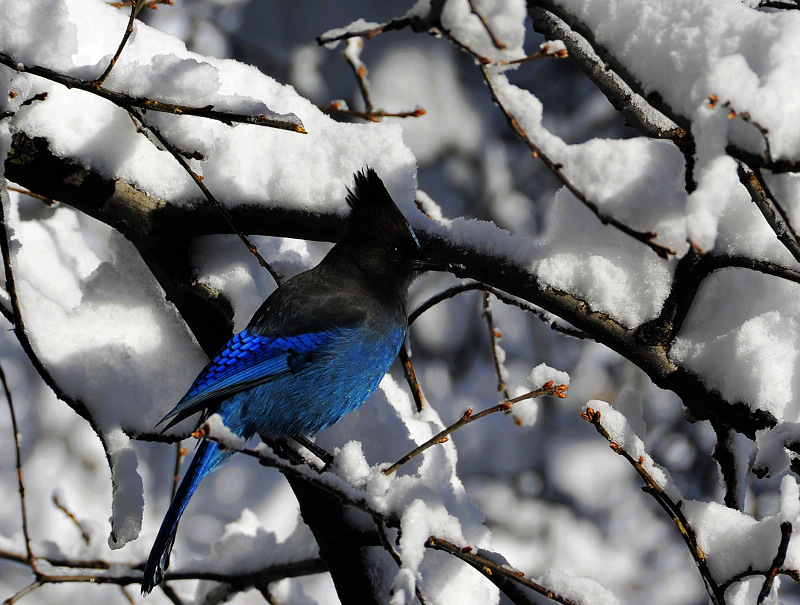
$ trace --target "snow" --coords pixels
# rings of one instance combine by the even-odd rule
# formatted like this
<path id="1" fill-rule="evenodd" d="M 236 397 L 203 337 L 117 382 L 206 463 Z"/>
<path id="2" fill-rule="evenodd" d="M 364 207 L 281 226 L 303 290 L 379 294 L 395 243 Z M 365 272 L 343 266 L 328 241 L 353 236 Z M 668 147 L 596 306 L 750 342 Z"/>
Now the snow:
<path id="1" fill-rule="evenodd" d="M 103 437 L 104 444 L 112 471 L 111 476 L 113 495 L 111 516 L 109 520 L 111 524 L 111 532 L 108 539 L 109 547 L 113 549 L 123 548 L 129 541 L 137 539 L 141 529 L 142 514 L 144 505 L 142 480 L 138 472 L 138 459 L 131 446 L 129 437 L 123 433 L 121 429 L 115 429 Z"/>
<path id="2" fill-rule="evenodd" d="M 575 577 L 552 570 L 537 580 L 547 586 L 562 597 L 582 602 L 589 602 L 601 605 L 616 605 L 620 602 L 610 591 L 591 578 L 585 577 Z"/>
<path id="3" fill-rule="evenodd" d="M 557 171 L 604 214 L 676 250 L 668 261 L 594 215 L 563 181 L 543 177 L 528 148 L 514 147 L 476 67 L 443 41 L 402 32 L 381 47 L 356 38 L 346 44 L 352 61 L 368 69 L 373 103 L 387 112 L 425 108 L 422 118 L 368 124 L 335 122 L 303 96 L 346 95 L 354 83 L 332 86 L 325 79 L 339 53 L 327 53 L 304 39 L 276 60 L 296 89 L 247 64 L 196 52 L 229 48 L 221 33 L 196 30 L 197 44 L 187 49 L 194 21 L 183 7 L 160 7 L 165 33 L 140 22 L 104 87 L 131 95 L 301 123 L 308 134 L 148 111 L 143 118 L 183 151 L 203 154 L 189 163 L 223 204 L 341 212 L 354 170 L 373 166 L 414 227 L 522 267 L 533 284 L 578 296 L 588 309 L 632 329 L 660 315 L 689 242 L 705 253 L 746 257 L 796 269 L 797 263 L 771 230 L 741 184 L 731 146 L 788 160 L 800 158 L 800 15 L 795 11 L 759 11 L 737 0 L 552 0 L 563 20 L 583 23 L 645 93 L 656 92 L 697 143 L 692 174 L 675 144 L 639 136 L 609 139 L 583 114 L 568 124 L 544 98 L 610 113 L 585 87 L 564 90 L 531 66 L 542 62 L 506 64 L 526 55 L 525 1 L 476 0 L 472 3 L 505 49 L 497 48 L 467 0 L 449 0 L 440 13 L 443 32 L 490 60 L 486 70 L 492 92 L 541 153 L 562 166 Z M 695 603 L 703 591 L 694 563 L 669 520 L 640 490 L 635 471 L 578 417 L 581 406 L 599 411 L 612 440 L 645 468 L 686 514 L 718 583 L 748 569 L 767 570 L 777 552 L 781 522 L 799 523 L 800 491 L 790 469 L 800 432 L 798 284 L 745 268 L 718 270 L 705 278 L 669 351 L 669 362 L 697 377 L 722 397 L 774 415 L 777 425 L 759 432 L 754 443 L 740 435 L 729 435 L 743 511 L 723 507 L 718 480 L 700 481 L 714 438 L 706 423 L 686 424 L 678 403 L 601 345 L 566 341 L 499 302 L 491 309 L 505 336 L 499 354 L 511 395 L 552 382 L 571 386 L 569 399 L 517 402 L 512 416 L 528 429 L 516 430 L 501 413 L 471 424 L 386 477 L 382 470 L 458 418 L 464 409 L 490 407 L 498 397 L 488 344 L 475 338 L 478 298 L 464 295 L 421 316 L 410 335 L 427 403 L 420 413 L 396 376 L 388 376 L 368 403 L 317 439 L 336 459 L 323 480 L 398 521 L 401 566 L 393 568 L 391 603 L 413 602 L 416 587 L 433 603 L 498 602 L 498 589 L 464 564 L 424 546 L 430 535 L 501 553 L 516 567 L 561 594 L 582 602 Z M 34 552 L 112 562 L 114 575 L 144 559 L 166 503 L 173 462 L 164 445 L 138 442 L 177 401 L 207 359 L 131 242 L 104 225 L 60 204 L 49 206 L 3 188 L 3 207 L 19 306 L 32 349 L 66 398 L 87 411 L 91 426 L 44 387 L 4 322 L 0 354 L 20 416 Z M 125 111 L 91 94 L 0 66 L 0 155 L 6 158 L 14 132 L 47 139 L 51 151 L 111 179 L 120 179 L 177 208 L 206 203 L 195 184 L 172 158 L 140 133 Z M 228 469 L 212 476 L 188 511 L 176 550 L 175 570 L 242 571 L 318 556 L 293 496 L 279 474 L 233 459 Z M 95 0 L 0 0 L 0 50 L 23 67 L 39 65 L 88 81 L 100 75 L 117 46 L 129 14 Z M 237 330 L 275 286 L 233 236 L 211 235 L 194 240 L 191 253 L 197 280 L 231 301 Z M 294 239 L 254 238 L 261 252 L 286 276 L 318 262 L 323 249 Z M 269 588 L 280 602 L 331 602 L 331 581 L 291 579 Z M 766 172 L 763 177 L 795 226 L 800 225 L 800 177 Z M 0 547 L 24 553 L 16 498 L 0 501 Z M 254 27 L 255 2 L 196 4 L 230 12 L 230 29 Z M 764 582 L 760 574 L 730 586 L 727 603 L 752 603 Z M 13 594 L 29 578 L 2 565 L 1 590 Z M 53 489 L 91 536 L 85 544 L 73 522 L 50 503 Z M 452 277 L 429 277 L 415 293 L 422 296 L 452 285 Z M 380 22 L 360 19 L 328 36 L 376 28 Z M 790 541 L 785 568 L 800 567 L 800 548 Z M 565 37 L 544 43 L 552 55 L 577 42 Z M 1 477 L 4 493 L 17 493 L 14 472 Z M 406 15 L 425 16 L 432 4 L 421 0 Z M 793 589 L 777 577 L 770 600 Z M 0 414 L 0 434 L 11 434 L 7 416 Z M 2 292 L 3 310 L 12 310 L 12 296 Z M 669 121 L 645 106 L 657 126 Z M 414 197 L 435 223 L 414 210 Z M 187 433 L 188 421 L 166 437 Z M 24 103 L 43 91 L 47 100 Z"/>
<path id="4" fill-rule="evenodd" d="M 540 388 L 547 383 L 552 382 L 556 386 L 562 385 L 569 386 L 570 377 L 568 373 L 563 371 L 557 370 L 548 366 L 544 362 L 533 368 L 528 377 L 528 382 L 536 388 Z"/>
<path id="5" fill-rule="evenodd" d="M 399 200 L 408 200 L 412 188 L 414 159 L 400 141 L 400 128 L 395 125 L 336 124 L 288 86 L 281 85 L 249 66 L 233 61 L 203 57 L 187 51 L 181 41 L 138 23 L 136 38 L 129 43 L 105 85 L 112 90 L 174 102 L 250 114 L 293 114 L 299 116 L 309 135 L 250 125 L 229 126 L 197 117 L 148 114 L 148 121 L 155 125 L 181 149 L 197 149 L 209 158 L 195 166 L 211 183 L 217 197 L 232 204 L 271 200 L 308 208 L 329 199 L 343 199 L 346 185 L 353 173 L 368 163 L 387 179 L 391 193 Z M 179 166 L 134 129 L 126 112 L 90 94 L 36 80 L 35 91 L 46 90 L 50 93 L 45 106 L 34 104 L 18 115 L 17 127 L 30 135 L 47 137 L 55 154 L 69 156 L 107 176 L 121 178 L 154 195 L 178 204 L 201 198 L 193 182 Z M 67 10 L 69 16 L 54 21 L 53 12 L 12 8 L 14 3 L 3 3 L 0 26 L 5 41 L 7 30 L 49 31 L 52 38 L 60 41 L 55 57 L 72 57 L 69 65 L 53 61 L 41 44 L 4 45 L 18 60 L 64 70 L 67 75 L 95 77 L 101 73 L 110 49 L 118 45 L 115 33 L 123 30 L 128 20 L 125 14 L 101 3 L 56 2 L 56 10 Z M 82 35 L 74 22 L 103 31 L 107 36 Z M 315 165 L 316 179 L 300 179 L 306 165 Z M 87 148 L 84 141 L 95 139 L 102 147 Z M 56 121 L 49 118 L 55 113 L 61 117 Z M 247 81 L 247 93 L 239 87 Z M 270 171 L 260 169 L 267 164 L 272 167 Z"/>
<path id="6" fill-rule="evenodd" d="M 779 418 L 796 419 L 800 411 L 797 395 L 800 390 L 800 379 L 794 362 L 800 350 L 797 309 L 794 305 L 785 305 L 785 301 L 795 299 L 800 293 L 799 284 L 769 278 L 757 272 L 725 269 L 708 277 L 701 287 L 691 314 L 671 349 L 671 358 L 701 375 L 731 401 L 743 401 L 771 412 Z"/>
<path id="7" fill-rule="evenodd" d="M 717 503 L 686 501 L 684 509 L 687 518 L 696 532 L 698 541 L 705 554 L 712 574 L 720 582 L 748 569 L 769 569 L 776 555 L 781 535 L 779 526 L 784 520 L 796 525 L 800 508 L 797 503 L 800 493 L 796 480 L 786 475 L 780 483 L 781 496 L 779 512 L 758 521 L 750 516 Z M 790 541 L 784 564 L 786 568 L 795 569 L 800 562 L 800 550 Z"/>
<path id="8" fill-rule="evenodd" d="M 359 19 L 351 23 L 344 27 L 332 29 L 325 32 L 319 36 L 323 39 L 328 39 L 339 38 L 349 34 L 371 30 L 380 27 L 380 23 L 367 21 L 360 17 Z M 334 40 L 325 44 L 329 48 L 336 48 L 341 40 Z"/>
<path id="9" fill-rule="evenodd" d="M 657 90 L 663 94 L 665 102 L 679 114 L 688 118 L 714 93 L 724 102 L 729 101 L 738 113 L 749 113 L 753 120 L 770 130 L 770 146 L 775 157 L 795 158 L 800 150 L 800 129 L 798 93 L 800 48 L 795 34 L 800 23 L 800 16 L 789 11 L 773 13 L 755 11 L 739 2 L 728 0 L 680 0 L 668 3 L 630 0 L 558 0 L 558 6 L 574 15 L 593 31 L 598 42 L 613 52 L 641 84 L 645 91 Z M 736 143 L 757 152 L 762 150 L 763 142 L 755 129 L 734 127 L 733 139 Z"/>
<path id="10" fill-rule="evenodd" d="M 473 0 L 472 4 L 477 12 L 484 18 L 497 41 L 506 47 L 498 50 L 479 17 L 473 13 L 468 0 L 457 0 L 444 4 L 441 16 L 442 25 L 449 31 L 463 44 L 473 49 L 479 54 L 494 61 L 519 59 L 525 55 L 522 46 L 525 34 L 524 25 L 526 6 L 522 0 Z"/>
<path id="11" fill-rule="evenodd" d="M 246 440 L 232 432 L 225 424 L 221 416 L 215 413 L 208 417 L 200 428 L 208 433 L 206 434 L 219 444 L 222 451 L 228 450 L 235 451 L 243 449 L 246 443 Z"/>
<path id="12" fill-rule="evenodd" d="M 285 539 L 278 540 L 273 532 L 266 530 L 263 526 L 263 521 L 252 510 L 244 509 L 237 520 L 227 525 L 222 536 L 213 543 L 211 547 L 213 558 L 205 562 L 205 567 L 210 571 L 225 573 L 242 573 L 258 571 L 274 565 L 318 557 L 318 548 L 311 533 L 296 513 L 294 529 Z M 259 553 L 259 557 L 254 557 L 253 553 Z"/>

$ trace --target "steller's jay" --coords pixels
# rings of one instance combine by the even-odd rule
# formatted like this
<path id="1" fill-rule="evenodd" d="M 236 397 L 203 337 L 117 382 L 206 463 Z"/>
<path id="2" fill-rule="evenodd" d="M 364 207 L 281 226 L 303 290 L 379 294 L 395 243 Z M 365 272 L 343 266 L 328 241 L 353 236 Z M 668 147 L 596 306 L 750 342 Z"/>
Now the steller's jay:
<path id="1" fill-rule="evenodd" d="M 302 439 L 336 423 L 346 414 L 358 408 L 379 383 L 399 351 L 407 330 L 407 296 L 410 283 L 425 270 L 453 268 L 424 255 L 416 236 L 373 169 L 355 174 L 355 187 L 345 198 L 351 210 L 346 233 L 317 266 L 286 281 L 266 299 L 244 330 L 232 338 L 203 370 L 181 400 L 159 423 L 171 419 L 164 430 L 200 411 L 203 418 L 217 411 L 230 430 L 247 439 L 257 433 L 265 439 L 298 438 Z M 180 517 L 201 480 L 233 452 L 222 451 L 216 443 L 205 440 L 199 446 L 162 523 L 146 565 L 142 582 L 142 595 L 146 595 L 163 580 Z"/>

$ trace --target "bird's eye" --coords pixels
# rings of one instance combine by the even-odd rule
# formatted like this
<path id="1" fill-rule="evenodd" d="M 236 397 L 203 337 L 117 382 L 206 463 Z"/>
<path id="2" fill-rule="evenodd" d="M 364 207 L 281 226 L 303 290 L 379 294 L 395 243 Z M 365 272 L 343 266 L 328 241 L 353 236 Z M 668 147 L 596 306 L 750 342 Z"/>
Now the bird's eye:
<path id="1" fill-rule="evenodd" d="M 400 247 L 396 245 L 387 247 L 387 252 L 389 257 L 391 261 L 399 262 L 402 258 L 402 252 Z"/>

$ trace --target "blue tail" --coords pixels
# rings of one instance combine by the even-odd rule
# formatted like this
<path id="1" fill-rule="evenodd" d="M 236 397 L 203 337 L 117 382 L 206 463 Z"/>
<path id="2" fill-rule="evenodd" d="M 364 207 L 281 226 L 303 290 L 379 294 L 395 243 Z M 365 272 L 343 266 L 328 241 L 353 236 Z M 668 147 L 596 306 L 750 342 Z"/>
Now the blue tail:
<path id="1" fill-rule="evenodd" d="M 141 592 L 144 597 L 163 580 L 164 573 L 168 566 L 171 551 L 180 518 L 201 480 L 212 471 L 224 460 L 234 452 L 220 450 L 216 442 L 203 441 L 196 452 L 191 464 L 178 489 L 160 528 L 144 570 Z"/>

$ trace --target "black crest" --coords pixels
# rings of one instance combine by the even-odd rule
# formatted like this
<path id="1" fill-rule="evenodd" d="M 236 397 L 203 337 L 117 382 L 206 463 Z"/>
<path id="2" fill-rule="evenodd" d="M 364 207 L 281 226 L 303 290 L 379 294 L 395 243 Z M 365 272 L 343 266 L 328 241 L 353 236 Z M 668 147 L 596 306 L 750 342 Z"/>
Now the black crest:
<path id="1" fill-rule="evenodd" d="M 385 242 L 395 240 L 412 240 L 416 248 L 420 247 L 416 236 L 403 215 L 395 204 L 379 176 L 372 168 L 367 167 L 363 170 L 354 174 L 354 189 L 348 189 L 346 201 L 351 210 L 348 228 L 343 241 L 351 240 Z"/>

